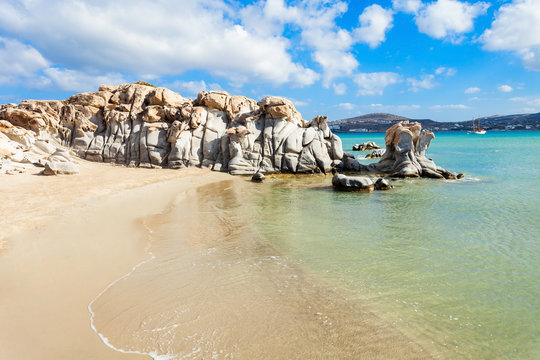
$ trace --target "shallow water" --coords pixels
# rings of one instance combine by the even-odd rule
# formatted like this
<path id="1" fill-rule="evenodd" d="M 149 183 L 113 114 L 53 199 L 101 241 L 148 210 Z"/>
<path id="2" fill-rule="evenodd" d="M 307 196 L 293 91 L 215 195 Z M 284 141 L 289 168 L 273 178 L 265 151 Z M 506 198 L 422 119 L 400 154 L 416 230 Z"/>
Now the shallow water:
<path id="1" fill-rule="evenodd" d="M 428 153 L 439 166 L 466 174 L 465 179 L 459 181 L 415 180 L 396 181 L 394 191 L 367 194 L 333 192 L 329 185 L 330 180 L 318 177 L 286 180 L 274 180 L 267 183 L 269 191 L 260 196 L 256 205 L 266 215 L 258 221 L 259 230 L 290 258 L 336 287 L 343 287 L 375 308 L 378 315 L 419 341 L 432 343 L 442 359 L 540 359 L 540 158 L 537 153 L 540 143 L 540 132 L 492 132 L 482 136 L 459 133 L 442 133 L 435 138 Z M 354 143 L 373 140 L 384 146 L 384 134 L 341 134 L 345 151 L 350 151 Z M 367 153 L 353 152 L 361 157 Z M 377 160 L 361 160 L 366 163 Z"/>
<path id="2" fill-rule="evenodd" d="M 540 160 L 536 152 L 540 143 L 540 132 L 506 132 L 480 136 L 454 132 L 437 135 L 428 153 L 443 168 L 465 173 L 465 178 L 457 181 L 426 180 L 422 179 L 394 181 L 395 190 L 368 194 L 333 192 L 329 175 L 271 178 L 261 185 L 243 181 L 224 182 L 196 189 L 176 199 L 164 213 L 143 220 L 149 238 L 151 256 L 97 297 L 91 305 L 93 325 L 107 343 L 120 351 L 148 354 L 157 359 L 265 359 L 439 358 L 444 359 L 540 359 L 540 261 Z M 355 143 L 371 140 L 384 145 L 383 134 L 342 135 L 345 151 Z"/>
<path id="3" fill-rule="evenodd" d="M 430 359 L 429 350 L 373 314 L 369 306 L 360 301 L 347 299 L 344 292 L 325 286 L 302 270 L 267 239 L 259 237 L 253 227 L 254 219 L 267 216 L 246 199 L 261 197 L 269 188 L 263 188 L 244 180 L 235 179 L 202 187 L 180 197 L 163 213 L 144 219 L 143 223 L 148 232 L 149 256 L 124 277 L 114 282 L 89 305 L 93 327 L 107 345 L 121 352 L 145 354 L 161 360 L 184 359 L 373 359 L 381 358 Z"/>

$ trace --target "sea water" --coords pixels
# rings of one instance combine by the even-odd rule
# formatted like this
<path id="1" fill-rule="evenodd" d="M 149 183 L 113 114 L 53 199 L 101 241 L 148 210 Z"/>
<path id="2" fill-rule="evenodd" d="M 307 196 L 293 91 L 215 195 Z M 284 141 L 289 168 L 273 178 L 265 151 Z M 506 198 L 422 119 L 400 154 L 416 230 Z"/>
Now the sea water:
<path id="1" fill-rule="evenodd" d="M 148 236 L 148 256 L 127 274 L 109 285 L 89 304 L 92 327 L 107 345 L 121 352 L 147 354 L 156 359 L 352 359 L 373 358 L 396 359 L 540 359 L 540 183 L 540 132 L 489 132 L 483 136 L 463 133 L 437 133 L 427 154 L 441 167 L 466 174 L 462 180 L 413 179 L 393 181 L 394 190 L 369 193 L 336 192 L 332 188 L 330 175 L 268 177 L 263 184 L 250 183 L 249 178 L 235 178 L 180 193 L 163 212 L 142 220 Z M 344 149 L 351 152 L 353 144 L 371 140 L 384 147 L 384 134 L 341 134 Z M 378 159 L 364 159 L 366 152 L 352 152 L 364 164 Z"/>
<path id="2" fill-rule="evenodd" d="M 464 132 L 437 133 L 427 154 L 441 167 L 466 174 L 464 179 L 453 181 L 418 179 L 394 181 L 395 189 L 386 192 L 364 193 L 334 192 L 330 186 L 319 186 L 329 182 L 327 178 L 276 179 L 268 181 L 268 191 L 262 193 L 254 204 L 264 216 L 258 218 L 257 227 L 266 239 L 303 267 L 326 281 L 329 285 L 346 289 L 352 296 L 370 304 L 376 314 L 419 342 L 433 344 L 438 357 L 445 359 L 540 359 L 540 132 L 513 131 L 509 132 L 489 132 L 483 136 Z M 384 148 L 384 134 L 376 134 L 340 134 L 344 148 L 366 164 L 378 159 L 362 159 L 368 152 L 352 152 L 352 144 L 373 140 Z"/>

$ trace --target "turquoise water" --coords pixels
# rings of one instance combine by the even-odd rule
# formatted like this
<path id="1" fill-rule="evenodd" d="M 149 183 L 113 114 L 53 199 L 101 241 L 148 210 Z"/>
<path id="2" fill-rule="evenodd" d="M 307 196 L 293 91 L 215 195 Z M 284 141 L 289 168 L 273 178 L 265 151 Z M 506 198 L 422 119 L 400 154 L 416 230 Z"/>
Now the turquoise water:
<path id="1" fill-rule="evenodd" d="M 464 173 L 466 178 L 456 181 L 447 181 L 423 179 L 395 181 L 395 190 L 368 194 L 334 192 L 329 185 L 330 177 L 319 177 L 296 179 L 272 179 L 265 184 L 268 188 L 256 202 L 260 232 L 293 260 L 337 287 L 346 288 L 352 296 L 370 303 L 376 313 L 419 341 L 433 346 L 442 359 L 540 359 L 540 166 L 540 132 L 489 132 L 485 135 L 468 135 L 464 133 L 437 133 L 428 153 L 437 164 L 449 170 Z M 341 134 L 345 151 L 350 151 L 354 143 L 373 140 L 384 146 L 384 134 Z M 360 157 L 367 153 L 354 152 Z M 361 160 L 366 163 L 378 160 Z"/>

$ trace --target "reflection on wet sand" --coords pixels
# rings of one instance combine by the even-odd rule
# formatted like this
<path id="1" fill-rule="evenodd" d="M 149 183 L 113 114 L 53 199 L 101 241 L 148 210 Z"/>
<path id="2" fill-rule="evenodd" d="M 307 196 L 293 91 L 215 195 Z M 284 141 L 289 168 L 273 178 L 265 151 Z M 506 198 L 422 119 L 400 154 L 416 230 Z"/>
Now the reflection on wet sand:
<path id="1" fill-rule="evenodd" d="M 201 187 L 174 201 L 167 211 L 143 220 L 149 232 L 153 258 L 135 269 L 130 275 L 117 282 L 92 303 L 93 321 L 97 330 L 117 349 L 148 354 L 160 359 L 416 359 L 430 358 L 429 354 L 419 345 L 373 315 L 362 305 L 346 299 L 340 291 L 323 286 L 302 271 L 257 234 L 250 219 L 266 215 L 244 206 L 252 191 L 265 191 L 263 187 L 256 187 L 237 181 L 225 181 Z"/>

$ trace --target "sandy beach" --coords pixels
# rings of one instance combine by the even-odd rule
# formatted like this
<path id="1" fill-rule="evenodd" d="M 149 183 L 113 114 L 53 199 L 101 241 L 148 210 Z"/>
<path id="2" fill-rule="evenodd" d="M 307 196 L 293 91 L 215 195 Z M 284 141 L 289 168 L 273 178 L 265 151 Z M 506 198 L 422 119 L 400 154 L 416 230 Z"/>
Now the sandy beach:
<path id="1" fill-rule="evenodd" d="M 158 169 L 137 169 L 94 163 L 78 160 L 81 170 L 79 175 L 50 177 L 36 175 L 40 170 L 20 175 L 2 175 L 0 194 L 0 226 L 2 230 L 2 249 L 0 260 L 0 359 L 114 359 L 147 358 L 139 356 L 122 354 L 106 347 L 89 325 L 88 303 L 111 282 L 125 274 L 147 255 L 144 250 L 146 240 L 135 219 L 162 211 L 170 201 L 173 192 L 186 191 L 205 184 L 230 178 L 229 175 L 191 168 L 181 171 Z"/>
<path id="2" fill-rule="evenodd" d="M 1 215 L 3 232 L 3 250 L 0 256 L 0 359 L 127 359 L 134 358 L 175 359 L 235 358 L 246 359 L 306 358 L 375 359 L 408 359 L 431 358 L 425 349 L 377 317 L 365 306 L 351 303 L 338 291 L 322 286 L 256 234 L 248 219 L 265 214 L 250 214 L 245 199 L 263 188 L 253 185 L 242 178 L 195 168 L 178 171 L 161 169 L 134 169 L 78 160 L 82 172 L 74 176 L 45 177 L 30 173 L 17 176 L 3 175 Z"/>

